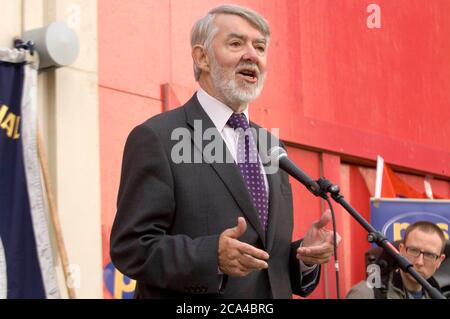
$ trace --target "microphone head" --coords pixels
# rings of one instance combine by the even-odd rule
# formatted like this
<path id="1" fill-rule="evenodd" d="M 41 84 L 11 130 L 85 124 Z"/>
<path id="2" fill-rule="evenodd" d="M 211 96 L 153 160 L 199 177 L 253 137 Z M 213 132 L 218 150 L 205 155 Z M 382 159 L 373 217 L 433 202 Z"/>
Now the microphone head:
<path id="1" fill-rule="evenodd" d="M 278 146 L 273 146 L 269 151 L 269 157 L 272 163 L 276 163 L 283 157 L 287 157 L 287 153 L 286 152 L 282 147 Z"/>
<path id="2" fill-rule="evenodd" d="M 280 159 L 284 157 L 288 157 L 286 152 L 283 148 L 278 146 L 271 147 L 266 156 L 267 157 L 266 161 L 267 165 L 265 165 L 265 168 L 266 174 L 273 174 L 277 173 L 279 169 Z"/>

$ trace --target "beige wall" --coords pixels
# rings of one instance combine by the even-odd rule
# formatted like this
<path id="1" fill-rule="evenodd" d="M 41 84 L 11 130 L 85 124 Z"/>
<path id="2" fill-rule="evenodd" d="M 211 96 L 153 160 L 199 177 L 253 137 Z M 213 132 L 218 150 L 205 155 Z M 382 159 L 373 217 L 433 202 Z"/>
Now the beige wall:
<path id="1" fill-rule="evenodd" d="M 65 21 L 78 35 L 80 42 L 80 54 L 74 64 L 68 67 L 42 72 L 39 76 L 39 124 L 46 146 L 53 186 L 55 193 L 62 230 L 69 261 L 73 266 L 75 278 L 72 282 L 77 285 L 76 292 L 78 298 L 102 298 L 100 202 L 99 148 L 98 92 L 97 51 L 97 1 L 89 0 L 0 0 L 2 15 L 0 22 L 0 47 L 11 48 L 13 39 L 24 31 L 44 26 L 53 21 Z M 67 296 L 59 260 L 57 266 L 62 296 Z M 80 274 L 78 282 L 76 275 Z"/>

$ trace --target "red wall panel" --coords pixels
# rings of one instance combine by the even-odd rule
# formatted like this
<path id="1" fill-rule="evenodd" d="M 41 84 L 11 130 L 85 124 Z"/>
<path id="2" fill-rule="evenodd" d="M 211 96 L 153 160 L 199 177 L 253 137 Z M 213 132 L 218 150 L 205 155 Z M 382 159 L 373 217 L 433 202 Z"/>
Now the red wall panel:
<path id="1" fill-rule="evenodd" d="M 312 223 L 320 219 L 321 213 L 321 204 L 319 199 L 311 195 L 307 189 L 301 184 L 296 179 L 290 178 L 291 183 L 294 196 L 294 225 L 293 240 L 298 240 L 304 236 Z M 315 179 L 319 178 L 320 174 L 320 158 L 318 153 L 308 151 L 290 147 L 288 149 L 290 159 L 291 158 L 294 162 L 301 164 L 303 169 L 308 172 L 311 177 Z M 322 298 L 325 293 L 325 285 L 323 279 L 311 296 L 311 298 Z"/>
<path id="2" fill-rule="evenodd" d="M 255 1 L 238 1 L 254 8 L 266 16 L 272 28 L 267 84 L 263 95 L 251 108 L 252 117 L 263 125 L 280 128 L 282 137 L 293 142 L 374 160 L 379 153 L 390 163 L 446 176 L 450 175 L 449 135 L 450 119 L 450 66 L 446 58 L 450 53 L 450 45 L 447 39 L 450 32 L 450 21 L 445 14 L 450 8 L 450 2 L 443 0 L 424 1 L 420 0 L 375 1 L 381 7 L 381 29 L 369 29 L 366 24 L 368 5 L 374 1 L 355 0 L 332 1 L 325 0 L 303 1 Z M 221 1 L 136 1 L 100 0 L 99 5 L 100 85 L 160 99 L 159 85 L 166 83 L 192 91 L 197 87 L 193 80 L 189 43 L 189 32 L 194 21 Z"/>
<path id="3" fill-rule="evenodd" d="M 371 247 L 367 241 L 367 231 L 346 211 L 340 208 L 341 216 L 345 229 L 342 249 L 341 250 L 346 259 L 345 267 L 343 271 L 346 275 L 343 281 L 344 287 L 344 294 L 356 283 L 364 279 L 366 274 L 365 259 L 364 253 Z M 370 193 L 364 178 L 361 174 L 357 166 L 351 165 L 343 164 L 340 171 L 341 175 L 340 185 L 345 199 L 366 221 L 370 222 Z"/>
<path id="4" fill-rule="evenodd" d="M 146 1 L 138 1 L 102 0 L 98 3 L 99 45 L 99 82 L 100 86 L 124 91 L 132 94 L 136 94 L 155 99 L 160 99 L 160 84 L 170 82 L 171 70 L 171 39 L 169 31 L 171 26 L 170 13 L 170 0 Z"/>

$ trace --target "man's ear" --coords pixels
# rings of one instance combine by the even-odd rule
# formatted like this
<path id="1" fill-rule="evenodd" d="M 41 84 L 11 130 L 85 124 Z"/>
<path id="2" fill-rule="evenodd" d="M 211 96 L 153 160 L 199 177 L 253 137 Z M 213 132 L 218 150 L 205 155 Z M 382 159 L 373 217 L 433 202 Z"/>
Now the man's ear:
<path id="1" fill-rule="evenodd" d="M 437 264 L 437 267 L 435 268 L 439 268 L 442 262 L 445 260 L 446 256 L 447 255 L 443 254 L 439 257 Z"/>
<path id="2" fill-rule="evenodd" d="M 206 72 L 210 72 L 210 62 L 205 48 L 201 45 L 195 45 L 192 50 L 192 57 L 194 62 L 197 67 Z"/>

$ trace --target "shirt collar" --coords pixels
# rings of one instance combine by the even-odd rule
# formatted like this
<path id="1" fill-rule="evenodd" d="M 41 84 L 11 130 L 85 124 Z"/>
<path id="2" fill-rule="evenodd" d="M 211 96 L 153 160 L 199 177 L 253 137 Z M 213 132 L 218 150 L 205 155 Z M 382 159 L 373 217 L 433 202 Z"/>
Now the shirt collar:
<path id="1" fill-rule="evenodd" d="M 202 107 L 207 114 L 210 118 L 219 132 L 222 132 L 226 124 L 233 112 L 233 110 L 222 102 L 211 96 L 205 91 L 201 88 L 197 92 L 197 97 Z M 248 107 L 247 106 L 243 112 L 246 117 L 247 121 L 249 121 Z"/>

